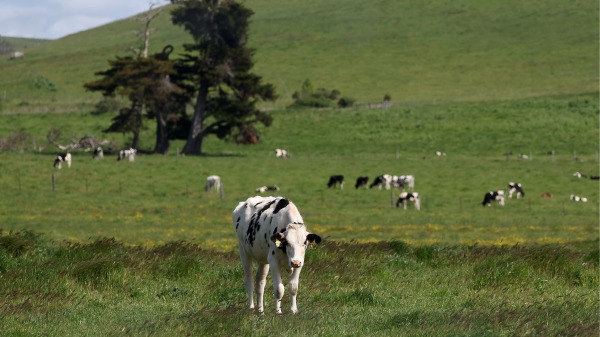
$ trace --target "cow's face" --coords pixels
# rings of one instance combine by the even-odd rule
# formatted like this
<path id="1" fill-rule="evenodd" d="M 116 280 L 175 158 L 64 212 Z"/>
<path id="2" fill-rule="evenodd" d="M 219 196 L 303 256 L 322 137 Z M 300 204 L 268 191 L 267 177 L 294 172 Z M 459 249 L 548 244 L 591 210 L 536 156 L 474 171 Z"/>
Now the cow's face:
<path id="1" fill-rule="evenodd" d="M 314 242 L 318 244 L 321 240 L 320 236 L 308 232 L 303 224 L 290 224 L 279 232 L 273 235 L 272 239 L 275 243 L 275 246 L 283 251 L 287 256 L 288 263 L 291 268 L 300 268 L 303 266 L 306 249 L 309 243 Z"/>

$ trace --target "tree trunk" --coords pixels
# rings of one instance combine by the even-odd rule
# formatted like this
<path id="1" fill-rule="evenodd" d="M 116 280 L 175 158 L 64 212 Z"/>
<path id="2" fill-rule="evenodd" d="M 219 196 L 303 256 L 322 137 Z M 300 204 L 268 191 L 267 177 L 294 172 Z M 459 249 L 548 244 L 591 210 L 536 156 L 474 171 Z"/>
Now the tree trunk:
<path id="1" fill-rule="evenodd" d="M 143 107 L 140 101 L 136 100 L 137 101 L 134 101 L 132 105 L 134 122 L 134 126 L 132 129 L 133 137 L 131 147 L 135 149 L 137 149 L 138 148 L 141 129 L 142 127 L 142 109 Z"/>
<path id="2" fill-rule="evenodd" d="M 155 145 L 154 152 L 160 154 L 167 154 L 169 149 L 169 134 L 166 121 L 163 115 L 165 112 L 156 112 L 156 119 L 157 123 L 156 134 L 156 141 Z"/>
<path id="3" fill-rule="evenodd" d="M 200 87 L 195 106 L 193 119 L 186 143 L 182 151 L 183 154 L 188 155 L 202 155 L 202 142 L 205 135 L 204 121 L 206 117 L 206 110 L 208 94 L 208 86 L 206 83 L 202 83 Z"/>

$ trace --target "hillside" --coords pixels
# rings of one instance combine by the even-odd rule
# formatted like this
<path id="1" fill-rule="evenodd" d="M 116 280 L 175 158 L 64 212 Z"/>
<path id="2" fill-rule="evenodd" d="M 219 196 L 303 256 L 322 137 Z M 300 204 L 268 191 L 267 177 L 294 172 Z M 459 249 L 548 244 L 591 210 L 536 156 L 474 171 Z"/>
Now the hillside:
<path id="1" fill-rule="evenodd" d="M 498 1 L 487 0 L 474 3 L 451 2 L 435 0 L 417 6 L 409 2 L 378 0 L 367 3 L 357 0 L 328 1 L 282 1 L 276 6 L 265 0 L 249 0 L 244 3 L 255 12 L 251 26 L 251 45 L 257 49 L 255 72 L 276 86 L 281 98 L 273 107 L 289 105 L 291 95 L 307 77 L 316 87 L 337 88 L 346 96 L 364 102 L 381 100 L 384 94 L 390 94 L 394 102 L 404 104 L 434 103 L 438 102 L 498 100 L 557 94 L 598 92 L 598 3 L 580 0 L 567 2 L 558 0 Z M 0 59 L 0 95 L 4 112 L 86 111 L 99 97 L 84 91 L 81 84 L 94 79 L 94 72 L 106 69 L 108 59 L 132 53 L 131 48 L 141 43 L 135 32 L 143 24 L 133 19 L 126 19 L 29 48 L 26 58 L 15 61 Z M 188 34 L 171 24 L 168 8 L 156 21 L 151 38 L 151 50 L 157 51 L 167 44 L 175 46 L 175 54 L 182 52 L 181 44 L 189 40 Z"/>

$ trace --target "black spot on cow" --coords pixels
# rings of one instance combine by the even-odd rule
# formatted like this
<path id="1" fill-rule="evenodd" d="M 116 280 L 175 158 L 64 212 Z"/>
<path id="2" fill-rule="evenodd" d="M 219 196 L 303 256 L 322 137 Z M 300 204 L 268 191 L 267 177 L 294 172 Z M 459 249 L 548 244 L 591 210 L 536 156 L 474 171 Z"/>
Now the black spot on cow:
<path id="1" fill-rule="evenodd" d="M 276 206 L 273 212 L 273 214 L 276 214 L 281 210 L 289 205 L 289 201 L 287 199 L 281 198 L 283 199 L 279 199 L 279 201 Z"/>

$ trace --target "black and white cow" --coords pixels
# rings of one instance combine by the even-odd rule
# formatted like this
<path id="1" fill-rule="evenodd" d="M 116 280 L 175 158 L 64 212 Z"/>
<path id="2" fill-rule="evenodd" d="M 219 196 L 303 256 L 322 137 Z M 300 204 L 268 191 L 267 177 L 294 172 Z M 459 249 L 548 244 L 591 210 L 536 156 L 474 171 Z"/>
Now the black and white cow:
<path id="1" fill-rule="evenodd" d="M 282 274 L 290 275 L 289 288 L 291 296 L 291 313 L 297 313 L 296 295 L 298 290 L 300 273 L 304 264 L 305 252 L 309 243 L 320 243 L 321 239 L 318 235 L 308 232 L 300 213 L 295 205 L 283 197 L 266 197 L 256 196 L 239 203 L 233 212 L 232 219 L 237 234 L 240 256 L 244 271 L 244 281 L 250 309 L 254 309 L 255 305 L 253 292 L 256 291 L 258 312 L 264 313 L 264 291 L 267 275 L 270 268 L 274 286 L 275 312 L 279 314 L 282 313 L 281 304 L 285 289 L 282 279 Z M 256 261 L 258 265 L 255 280 L 253 276 L 253 266 Z"/>
<path id="2" fill-rule="evenodd" d="M 287 159 L 289 156 L 287 150 L 281 149 L 275 149 L 275 153 L 277 158 L 283 158 Z"/>
<path id="3" fill-rule="evenodd" d="M 53 166 L 55 167 L 53 168 L 61 169 L 62 167 L 62 163 L 65 162 L 67 163 L 68 168 L 70 168 L 72 163 L 72 158 L 70 153 L 63 153 L 65 154 L 60 154 L 55 158 Z"/>
<path id="4" fill-rule="evenodd" d="M 342 188 L 343 190 L 344 180 L 344 176 L 342 175 L 332 175 L 329 179 L 327 186 L 329 188 L 339 186 L 341 190 Z"/>
<path id="5" fill-rule="evenodd" d="M 206 178 L 205 188 L 205 192 L 215 191 L 220 192 L 222 187 L 221 183 L 221 179 L 219 176 L 215 175 L 211 175 Z"/>
<path id="6" fill-rule="evenodd" d="M 402 190 L 411 189 L 409 190 L 414 190 L 415 179 L 414 176 L 410 175 L 403 175 L 399 176 L 393 176 L 392 178 L 392 182 L 393 186 L 397 188 L 401 188 Z"/>
<path id="7" fill-rule="evenodd" d="M 508 184 L 509 198 L 512 198 L 512 196 L 515 192 L 516 193 L 517 200 L 518 199 L 525 196 L 525 193 L 520 183 L 510 182 Z"/>
<path id="8" fill-rule="evenodd" d="M 368 186 L 368 180 L 369 180 L 368 176 L 359 176 L 356 181 L 355 186 L 356 189 L 363 187 L 367 188 Z"/>
<path id="9" fill-rule="evenodd" d="M 396 207 L 400 207 L 401 204 L 406 211 L 407 208 L 407 203 L 409 202 L 413 202 L 416 210 L 420 210 L 420 196 L 418 192 L 402 192 L 399 197 L 399 198 L 396 203 Z"/>
<path id="10" fill-rule="evenodd" d="M 264 193 L 268 191 L 279 191 L 279 187 L 276 185 L 272 185 L 274 186 L 263 186 L 256 189 L 255 192 L 260 193 Z"/>
<path id="11" fill-rule="evenodd" d="M 491 205 L 493 201 L 498 201 L 499 206 L 504 206 L 505 202 L 504 197 L 504 192 L 503 190 L 499 190 L 497 191 L 491 191 L 487 193 L 484 195 L 484 199 L 482 203 L 482 206 L 491 206 Z"/>
<path id="12" fill-rule="evenodd" d="M 117 161 L 120 161 L 125 159 L 126 158 L 127 158 L 129 162 L 134 162 L 137 151 L 137 150 L 133 148 L 131 148 L 124 150 L 120 150 L 118 154 Z"/>
<path id="13" fill-rule="evenodd" d="M 387 174 L 382 174 L 384 175 L 377 176 L 368 188 L 372 188 L 376 186 L 381 190 L 383 186 L 388 191 L 391 187 L 392 182 L 393 178 L 391 175 Z"/>
<path id="14" fill-rule="evenodd" d="M 93 156 L 93 158 L 102 159 L 104 157 L 104 153 L 102 147 L 96 147 L 98 148 L 94 149 Z"/>

